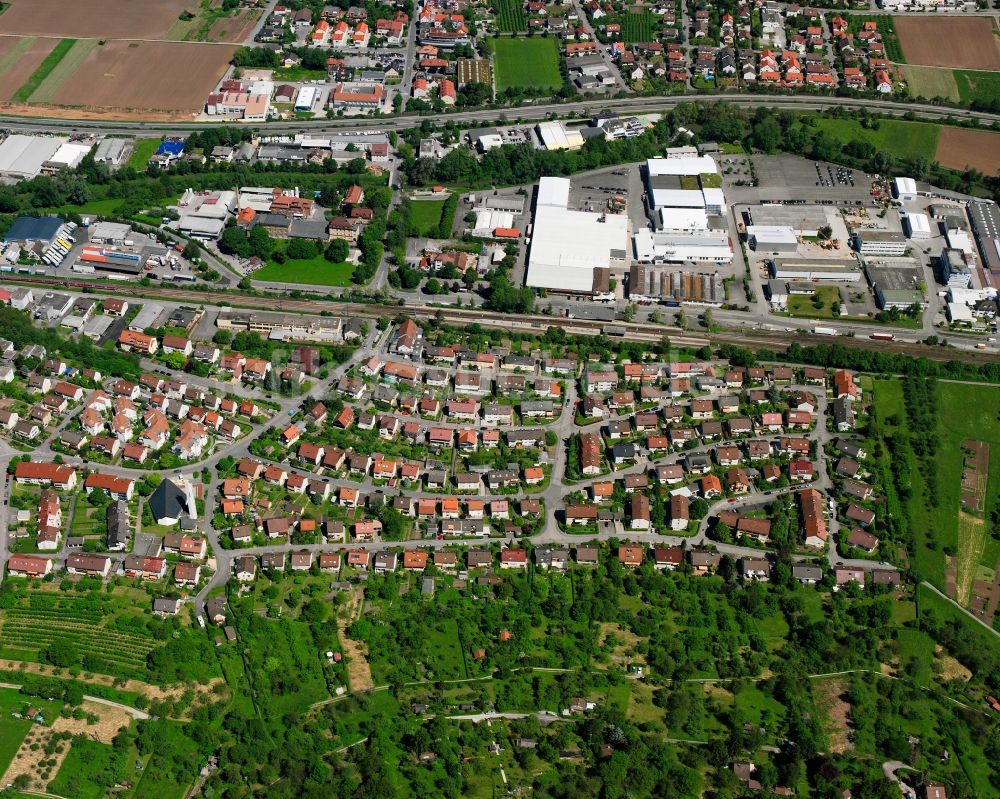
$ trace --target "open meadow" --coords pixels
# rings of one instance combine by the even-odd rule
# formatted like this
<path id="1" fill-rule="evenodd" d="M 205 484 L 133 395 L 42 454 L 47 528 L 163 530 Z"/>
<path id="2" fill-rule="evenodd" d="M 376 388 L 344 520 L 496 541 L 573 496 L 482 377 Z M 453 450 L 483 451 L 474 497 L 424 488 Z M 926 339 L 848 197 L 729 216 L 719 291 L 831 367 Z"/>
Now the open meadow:
<path id="1" fill-rule="evenodd" d="M 334 264 L 328 261 L 322 255 L 306 260 L 290 259 L 281 264 L 271 261 L 252 275 L 254 280 L 282 283 L 310 285 L 347 286 L 351 284 L 354 267 L 351 263 Z"/>
<path id="2" fill-rule="evenodd" d="M 862 127 L 858 121 L 848 118 L 832 118 L 820 117 L 815 120 L 816 126 L 844 144 L 854 140 L 866 141 L 879 150 L 889 150 L 899 157 L 908 158 L 924 157 L 930 160 L 934 159 L 937 151 L 941 128 L 933 124 L 895 120 L 881 120 L 877 130 Z"/>

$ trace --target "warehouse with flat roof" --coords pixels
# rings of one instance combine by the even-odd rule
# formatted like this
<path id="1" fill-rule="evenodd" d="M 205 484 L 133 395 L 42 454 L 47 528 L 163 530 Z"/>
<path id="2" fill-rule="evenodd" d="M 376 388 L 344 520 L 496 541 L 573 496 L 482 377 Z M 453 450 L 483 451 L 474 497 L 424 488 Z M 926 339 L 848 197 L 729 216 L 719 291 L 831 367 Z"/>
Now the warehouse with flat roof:
<path id="1" fill-rule="evenodd" d="M 539 182 L 528 263 L 526 285 L 560 292 L 589 293 L 606 290 L 610 270 L 614 268 L 625 271 L 627 255 L 629 221 L 626 215 L 587 212 L 568 209 L 569 180 L 562 178 L 543 177 Z"/>
<path id="2" fill-rule="evenodd" d="M 771 277 L 776 280 L 809 281 L 858 282 L 861 278 L 861 271 L 856 259 L 818 259 L 776 258 L 770 261 L 769 268 Z"/>
<path id="3" fill-rule="evenodd" d="M 129 144 L 129 140 L 118 138 L 105 138 L 98 144 L 94 158 L 96 162 L 108 164 L 110 166 L 119 166 L 123 160 L 126 150 Z"/>
<path id="4" fill-rule="evenodd" d="M 52 160 L 63 144 L 69 143 L 66 137 L 36 136 L 13 134 L 0 142 L 0 177 L 12 180 L 30 179 L 40 174 L 44 164 Z"/>
<path id="5" fill-rule="evenodd" d="M 3 243 L 14 243 L 24 245 L 30 245 L 36 242 L 41 242 L 45 247 L 49 246 L 56 236 L 64 223 L 60 217 L 52 216 L 37 217 L 19 216 L 10 227 Z"/>
<path id="6" fill-rule="evenodd" d="M 782 253 L 793 253 L 797 251 L 798 245 L 798 240 L 792 228 L 787 226 L 776 226 L 755 225 L 747 227 L 747 241 L 752 250 L 763 252 Z"/>
<path id="7" fill-rule="evenodd" d="M 1000 279 L 1000 212 L 996 203 L 989 201 L 975 201 L 968 204 L 967 208 L 972 225 L 973 232 L 982 260 L 985 269 L 995 273 L 996 277 Z M 998 286 L 995 281 L 994 287 Z"/>
<path id="8" fill-rule="evenodd" d="M 875 264 L 868 262 L 864 268 L 866 276 L 876 295 L 876 299 L 880 308 L 905 310 L 915 304 L 923 306 L 924 296 L 920 288 L 921 274 L 917 268 L 900 264 Z"/>

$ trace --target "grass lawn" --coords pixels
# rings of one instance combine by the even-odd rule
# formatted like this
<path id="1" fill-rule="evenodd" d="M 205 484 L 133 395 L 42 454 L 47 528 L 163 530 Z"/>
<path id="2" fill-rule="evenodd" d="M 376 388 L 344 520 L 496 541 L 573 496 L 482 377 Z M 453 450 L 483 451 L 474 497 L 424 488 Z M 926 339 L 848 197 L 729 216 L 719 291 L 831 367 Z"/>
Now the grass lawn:
<path id="1" fill-rule="evenodd" d="M 983 71 L 965 70 L 953 70 L 954 81 L 957 85 L 959 98 L 963 104 L 969 104 L 975 100 L 988 101 L 1000 99 L 1000 73 Z"/>
<path id="2" fill-rule="evenodd" d="M 412 223 L 416 226 L 419 236 L 429 236 L 436 237 L 446 200 L 410 200 L 410 215 Z"/>
<path id="3" fill-rule="evenodd" d="M 901 158 L 910 158 L 923 157 L 929 160 L 934 160 L 940 135 L 940 126 L 934 124 L 896 120 L 882 120 L 878 130 L 864 129 L 855 119 L 836 119 L 817 117 L 814 122 L 817 128 L 826 132 L 839 141 L 845 144 L 853 140 L 867 141 L 879 150 L 886 150 Z"/>
<path id="4" fill-rule="evenodd" d="M 188 786 L 187 782 L 178 779 L 176 775 L 156 764 L 156 755 L 147 763 L 140 779 L 134 790 L 133 799 L 181 799 L 185 796 Z M 201 759 L 195 745 L 187 735 L 178 735 L 172 728 L 180 722 L 167 722 L 164 734 L 172 751 L 178 753 L 180 758 L 196 762 Z M 170 763 L 164 758 L 164 763 Z"/>
<path id="5" fill-rule="evenodd" d="M 280 67 L 274 70 L 273 75 L 273 79 L 282 81 L 293 82 L 305 82 L 315 80 L 326 79 L 328 76 L 326 70 L 320 70 L 310 69 L 299 66 L 293 67 Z"/>
<path id="6" fill-rule="evenodd" d="M 25 103 L 55 68 L 72 47 L 76 44 L 77 40 L 67 38 L 59 41 L 53 49 L 43 60 L 26 82 L 12 95 L 12 101 L 18 103 Z"/>
<path id="7" fill-rule="evenodd" d="M 841 300 L 839 290 L 836 286 L 818 286 L 813 296 L 805 295 L 790 295 L 788 299 L 788 311 L 790 316 L 824 319 L 834 319 L 833 305 Z"/>
<path id="8" fill-rule="evenodd" d="M 917 589 L 917 595 L 918 615 L 923 616 L 929 612 L 935 615 L 946 624 L 953 626 L 960 626 L 968 629 L 984 648 L 996 648 L 998 637 L 970 618 L 951 603 L 923 585 L 919 585 Z"/>
<path id="9" fill-rule="evenodd" d="M 558 89 L 563 82 L 559 68 L 559 57 L 558 46 L 555 39 L 551 38 L 533 37 L 535 38 L 497 38 L 490 40 L 495 56 L 496 86 L 498 91 L 510 88 L 525 88 Z"/>
<path id="10" fill-rule="evenodd" d="M 282 283 L 336 286 L 350 286 L 354 268 L 351 263 L 331 264 L 322 255 L 312 259 L 304 260 L 289 259 L 283 265 L 272 261 L 252 275 L 254 280 Z"/>
<path id="11" fill-rule="evenodd" d="M 916 604 L 911 601 L 898 601 L 892 604 L 892 621 L 895 626 L 902 626 L 907 623 L 916 619 Z"/>
<path id="12" fill-rule="evenodd" d="M 742 716 L 752 724 L 763 725 L 771 729 L 776 726 L 775 722 L 784 716 L 785 710 L 784 706 L 767 693 L 761 690 L 755 683 L 745 683 L 734 697 L 734 705 L 742 712 Z"/>
<path id="13" fill-rule="evenodd" d="M 135 140 L 132 152 L 127 162 L 127 165 L 139 171 L 145 171 L 148 161 L 156 152 L 161 142 L 160 139 L 145 138 Z"/>
<path id="14" fill-rule="evenodd" d="M 16 754 L 24 737 L 34 723 L 25 719 L 10 718 L 11 709 L 19 708 L 20 704 L 8 708 L 8 704 L 0 695 L 0 707 L 4 708 L 0 719 L 0 774 L 5 772 Z M 4 694 L 10 693 L 20 696 L 19 692 L 4 689 Z"/>

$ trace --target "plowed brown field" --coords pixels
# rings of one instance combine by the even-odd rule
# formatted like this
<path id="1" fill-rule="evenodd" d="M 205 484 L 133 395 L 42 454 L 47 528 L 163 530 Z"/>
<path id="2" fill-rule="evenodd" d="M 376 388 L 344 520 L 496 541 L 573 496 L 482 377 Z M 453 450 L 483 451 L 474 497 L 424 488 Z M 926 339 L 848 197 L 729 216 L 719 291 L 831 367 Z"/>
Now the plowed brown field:
<path id="1" fill-rule="evenodd" d="M 27 0 L 12 0 L 11 5 L 0 17 L 0 33 L 8 33 L 80 38 L 159 38 L 189 5 L 196 11 L 198 4 L 185 0 Z"/>
<path id="2" fill-rule="evenodd" d="M 222 75 L 236 47 L 174 42 L 140 42 L 110 41 L 91 52 L 86 59 L 52 96 L 51 105 L 95 111 L 119 112 L 152 111 L 175 114 L 191 114 L 199 110 L 208 94 Z"/>
<path id="3" fill-rule="evenodd" d="M 0 72 L 0 101 L 7 100 L 24 84 L 60 40 L 52 38 L 38 38 L 33 41 L 19 37 L 0 36 L 0 66 L 8 61 L 8 56 L 14 54 L 13 60 Z"/>
<path id="4" fill-rule="evenodd" d="M 935 159 L 943 166 L 960 170 L 973 168 L 987 175 L 1000 175 L 1000 134 L 984 131 L 942 126 Z"/>
<path id="5" fill-rule="evenodd" d="M 909 16 L 893 16 L 894 26 L 907 63 L 921 65 L 996 71 L 1000 69 L 1000 45 L 994 33 L 994 23 L 992 18 L 976 17 L 942 19 L 938 18 Z"/>

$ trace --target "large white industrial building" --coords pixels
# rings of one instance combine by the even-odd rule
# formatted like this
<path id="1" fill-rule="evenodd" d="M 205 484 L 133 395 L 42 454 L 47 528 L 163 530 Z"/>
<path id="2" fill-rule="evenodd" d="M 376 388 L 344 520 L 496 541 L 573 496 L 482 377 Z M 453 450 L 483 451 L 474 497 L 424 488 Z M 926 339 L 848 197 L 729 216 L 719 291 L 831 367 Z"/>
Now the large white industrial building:
<path id="1" fill-rule="evenodd" d="M 793 253 L 797 251 L 798 245 L 798 240 L 793 229 L 787 226 L 752 225 L 747 227 L 747 239 L 751 249 L 760 252 L 785 253 Z"/>
<path id="2" fill-rule="evenodd" d="M 208 239 L 215 239 L 220 236 L 229 217 L 233 212 L 237 203 L 237 196 L 234 191 L 198 192 L 188 189 L 182 196 L 177 206 L 180 213 L 180 218 L 176 226 L 181 232 L 197 238 Z"/>
<path id="3" fill-rule="evenodd" d="M 537 124 L 536 131 L 546 150 L 577 149 L 582 147 L 585 141 L 579 129 L 569 129 L 561 121 L 545 121 Z"/>
<path id="4" fill-rule="evenodd" d="M 902 221 L 908 236 L 912 239 L 924 239 L 933 237 L 930 222 L 926 214 L 920 213 L 912 213 L 904 216 Z"/>
<path id="5" fill-rule="evenodd" d="M 733 253 L 727 230 L 716 229 L 689 233 L 682 232 L 641 230 L 636 233 L 633 239 L 636 260 L 645 263 L 730 263 L 733 257 Z"/>
<path id="6" fill-rule="evenodd" d="M 560 292 L 587 293 L 605 290 L 611 268 L 624 271 L 626 264 L 629 223 L 626 215 L 585 212 L 569 209 L 570 180 L 563 178 L 543 177 L 539 183 L 528 263 L 526 285 Z"/>
<path id="7" fill-rule="evenodd" d="M 29 179 L 38 175 L 44 170 L 55 171 L 61 168 L 77 166 L 94 145 L 69 141 L 67 137 L 35 136 L 12 134 L 0 143 L 0 177 L 16 180 Z"/>
<path id="8" fill-rule="evenodd" d="M 700 208 L 711 214 L 723 214 L 726 210 L 724 195 L 722 189 L 714 186 L 705 186 L 701 176 L 718 175 L 717 166 L 710 156 L 690 156 L 686 157 L 655 158 L 648 159 L 646 167 L 649 196 L 653 207 Z"/>

